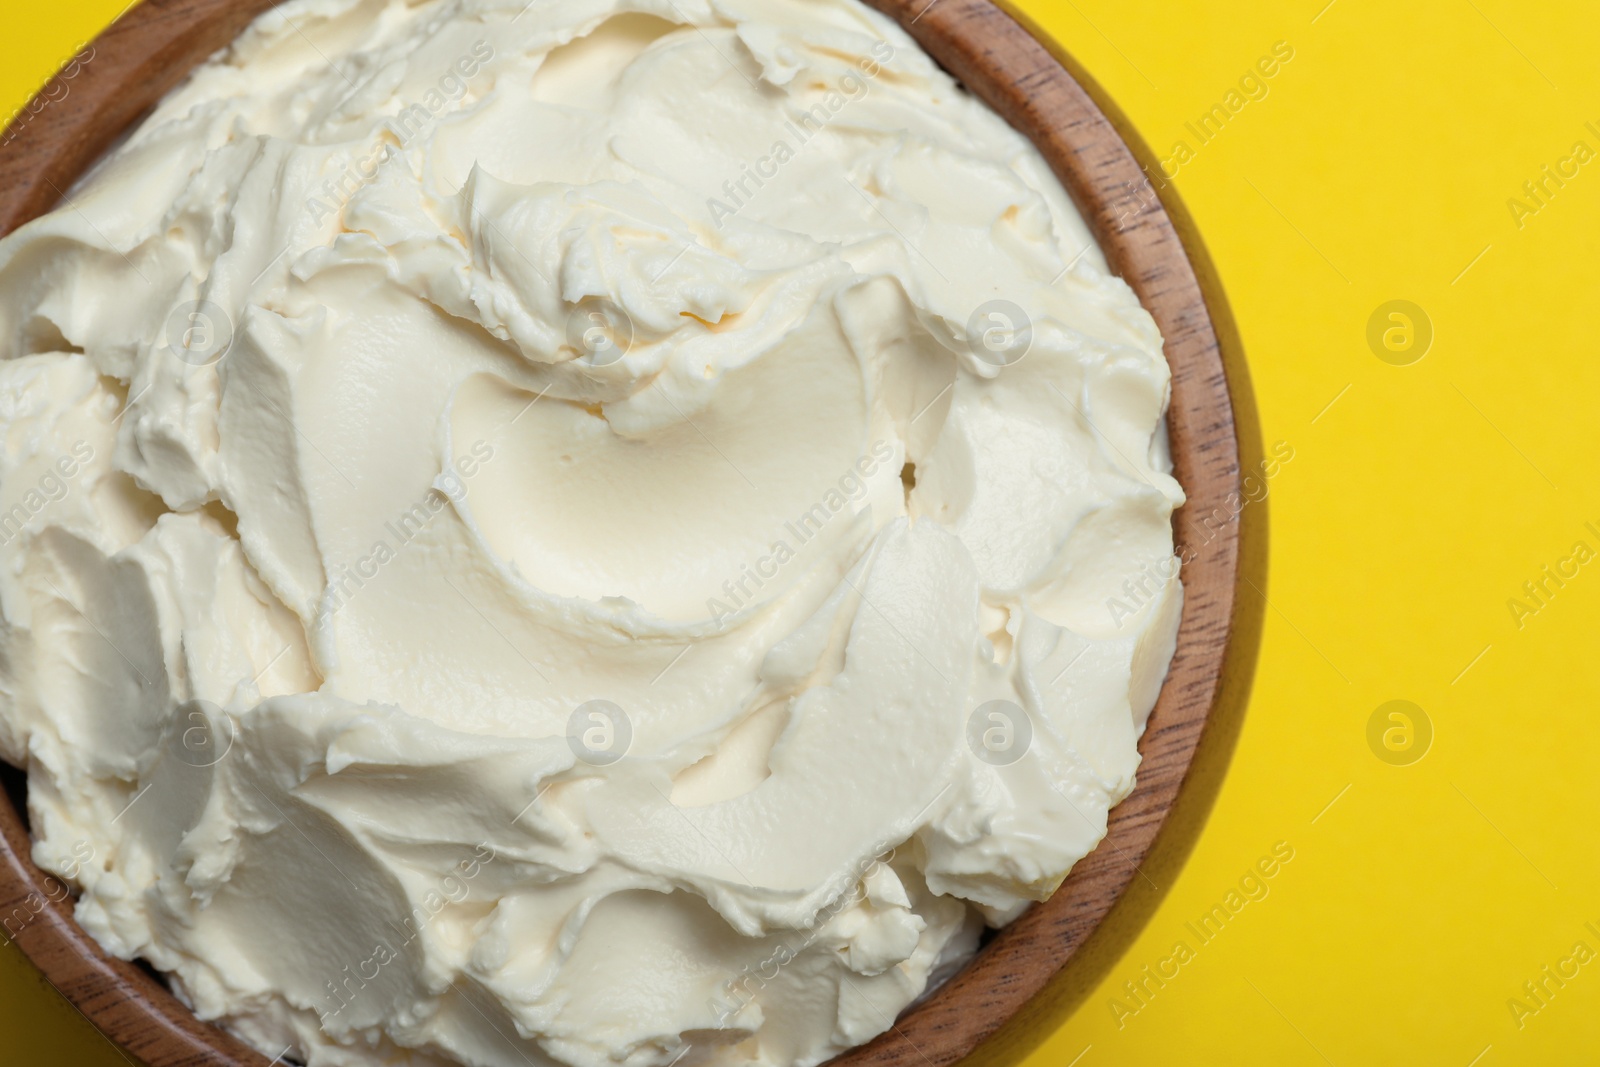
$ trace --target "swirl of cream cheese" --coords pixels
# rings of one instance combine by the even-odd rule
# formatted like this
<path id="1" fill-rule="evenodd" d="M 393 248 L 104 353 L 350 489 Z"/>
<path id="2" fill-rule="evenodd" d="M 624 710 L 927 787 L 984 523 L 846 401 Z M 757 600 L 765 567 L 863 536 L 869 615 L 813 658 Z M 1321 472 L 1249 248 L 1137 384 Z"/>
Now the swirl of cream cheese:
<path id="1" fill-rule="evenodd" d="M 80 886 L 77 919 L 113 955 L 149 960 L 193 1009 L 265 1051 L 321 1064 L 812 1065 L 871 1038 L 974 953 L 980 933 L 1046 898 L 1105 833 L 1107 811 L 1133 787 L 1138 739 L 1172 656 L 1181 599 L 1169 517 L 1181 501 L 1162 431 L 1170 384 L 1159 335 L 1033 147 L 936 67 L 894 23 L 847 0 L 288 0 L 191 75 L 52 212 L 0 240 L 0 756 L 27 769 L 36 861 Z"/>

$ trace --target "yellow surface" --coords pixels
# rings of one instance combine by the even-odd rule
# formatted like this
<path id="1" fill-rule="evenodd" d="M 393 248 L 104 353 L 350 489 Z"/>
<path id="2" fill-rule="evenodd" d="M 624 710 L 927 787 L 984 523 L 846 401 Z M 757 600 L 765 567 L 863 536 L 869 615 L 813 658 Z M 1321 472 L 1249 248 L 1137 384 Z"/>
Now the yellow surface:
<path id="1" fill-rule="evenodd" d="M 1600 553 L 1596 399 L 1600 390 L 1593 316 L 1600 294 L 1600 161 L 1589 161 L 1539 204 L 1522 187 L 1572 155 L 1577 141 L 1600 153 L 1600 39 L 1592 0 L 1431 0 L 1422 4 L 1376 0 L 1131 4 L 1116 0 L 1022 0 L 1164 161 L 1181 139 L 1194 150 L 1164 195 L 1179 197 L 1205 242 L 1238 329 L 1264 446 L 1287 441 L 1294 454 L 1244 514 L 1262 561 L 1258 662 L 1205 750 L 1198 785 L 1129 898 L 1031 1017 L 978 1060 L 1005 1064 L 1540 1065 L 1600 1063 L 1600 959 L 1573 947 L 1600 950 L 1600 851 L 1597 847 L 1600 563 L 1577 563 L 1576 541 Z M 115 1065 L 125 1062 L 8 947 L 0 950 L 0 1063 Z M 0 100 L 8 112 L 126 0 L 5 1 Z M 1394 299 L 1417 304 L 1432 323 L 1432 347 L 1415 363 L 1368 347 L 1368 318 Z M 1206 145 L 1187 130 L 1281 41 L 1294 53 Z M 1369 718 L 1390 700 L 1410 701 L 1433 727 L 1431 750 L 1416 763 L 1383 747 L 1422 737 L 1421 719 L 1382 721 L 1369 748 Z M 1206 945 L 1188 928 L 1242 882 L 1253 895 Z M 1577 572 L 1537 605 L 1523 591 L 1547 565 Z M 1244 878 L 1281 841 L 1293 857 L 1260 881 Z M 1176 941 L 1189 956 L 1159 988 L 1143 968 L 1172 970 Z M 1538 1002 L 1523 985 L 1544 980 Z"/>

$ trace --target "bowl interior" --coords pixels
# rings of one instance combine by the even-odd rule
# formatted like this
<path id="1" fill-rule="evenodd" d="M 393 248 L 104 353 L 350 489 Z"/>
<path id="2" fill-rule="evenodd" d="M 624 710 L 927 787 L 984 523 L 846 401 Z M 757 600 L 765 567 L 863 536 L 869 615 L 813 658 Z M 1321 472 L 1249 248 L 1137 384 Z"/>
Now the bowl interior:
<path id="1" fill-rule="evenodd" d="M 1173 378 L 1168 425 L 1175 470 L 1189 501 L 1174 517 L 1175 544 L 1192 548 L 1183 571 L 1185 598 L 1176 654 L 1140 745 L 1143 760 L 1134 792 L 1111 812 L 1106 839 L 1076 866 L 1055 895 L 994 935 L 965 970 L 901 1016 L 891 1031 L 833 1061 L 835 1067 L 944 1066 L 964 1056 L 1002 1025 L 1059 972 L 1124 892 L 1155 841 L 1189 768 L 1218 692 L 1230 639 L 1239 566 L 1238 524 L 1239 448 L 1228 384 L 1213 322 L 1193 266 L 1162 201 L 1163 181 L 1150 182 L 1131 148 L 1084 89 L 1046 47 L 991 0 L 868 0 L 907 29 L 934 58 L 1038 147 L 1089 222 L 1114 271 L 1131 286 L 1162 331 Z M 17 118 L 0 142 L 0 232 L 7 232 L 55 206 L 81 172 L 186 73 L 237 34 L 273 0 L 143 0 L 91 44 L 86 61 L 70 63 Z M 235 1067 L 267 1067 L 267 1060 L 222 1031 L 199 1022 L 147 968 L 110 958 L 72 921 L 70 896 L 32 864 L 20 773 L 7 770 L 0 806 L 0 915 L 28 916 L 5 930 L 60 992 L 108 1037 L 155 1067 L 205 1063 Z"/>

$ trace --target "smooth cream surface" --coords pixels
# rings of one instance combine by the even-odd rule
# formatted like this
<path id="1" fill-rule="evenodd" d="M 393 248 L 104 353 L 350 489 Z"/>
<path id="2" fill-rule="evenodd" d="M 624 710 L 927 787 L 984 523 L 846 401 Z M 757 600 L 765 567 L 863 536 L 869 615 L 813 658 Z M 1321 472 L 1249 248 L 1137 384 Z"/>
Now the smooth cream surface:
<path id="1" fill-rule="evenodd" d="M 1181 598 L 1168 520 L 1180 501 L 1161 429 L 1170 384 L 1156 326 L 1105 262 L 1036 150 L 936 68 L 899 28 L 851 0 L 290 1 L 189 78 L 53 212 L 0 241 L 0 755 L 28 769 L 36 861 L 82 885 L 77 918 L 109 951 L 167 971 L 184 1001 L 265 1051 L 323 1064 L 811 1065 L 872 1037 L 974 952 L 980 934 L 1047 896 L 1104 834 L 1107 810 L 1133 787 L 1138 738 L 1171 659 Z M 997 299 L 1026 309 L 1028 330 L 990 314 Z"/>

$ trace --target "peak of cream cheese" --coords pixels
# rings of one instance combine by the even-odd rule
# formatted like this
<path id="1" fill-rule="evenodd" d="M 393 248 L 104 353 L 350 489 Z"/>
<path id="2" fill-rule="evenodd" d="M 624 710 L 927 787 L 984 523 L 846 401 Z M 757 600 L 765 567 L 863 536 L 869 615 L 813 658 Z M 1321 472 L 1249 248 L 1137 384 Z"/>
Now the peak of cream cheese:
<path id="1" fill-rule="evenodd" d="M 189 77 L 52 212 L 0 240 L 0 756 L 27 769 L 36 861 L 81 886 L 77 919 L 113 955 L 149 960 L 190 1006 L 265 1052 L 332 1067 L 399 1064 L 809 1067 L 873 1037 L 974 953 L 981 931 L 1044 899 L 1105 833 L 1107 811 L 1133 787 L 1138 738 L 1171 659 L 1181 601 L 1169 521 L 1183 494 L 1171 476 L 1162 426 L 1170 384 L 1158 334 L 1032 146 L 945 76 L 896 25 L 852 0 L 288 0 Z"/>

